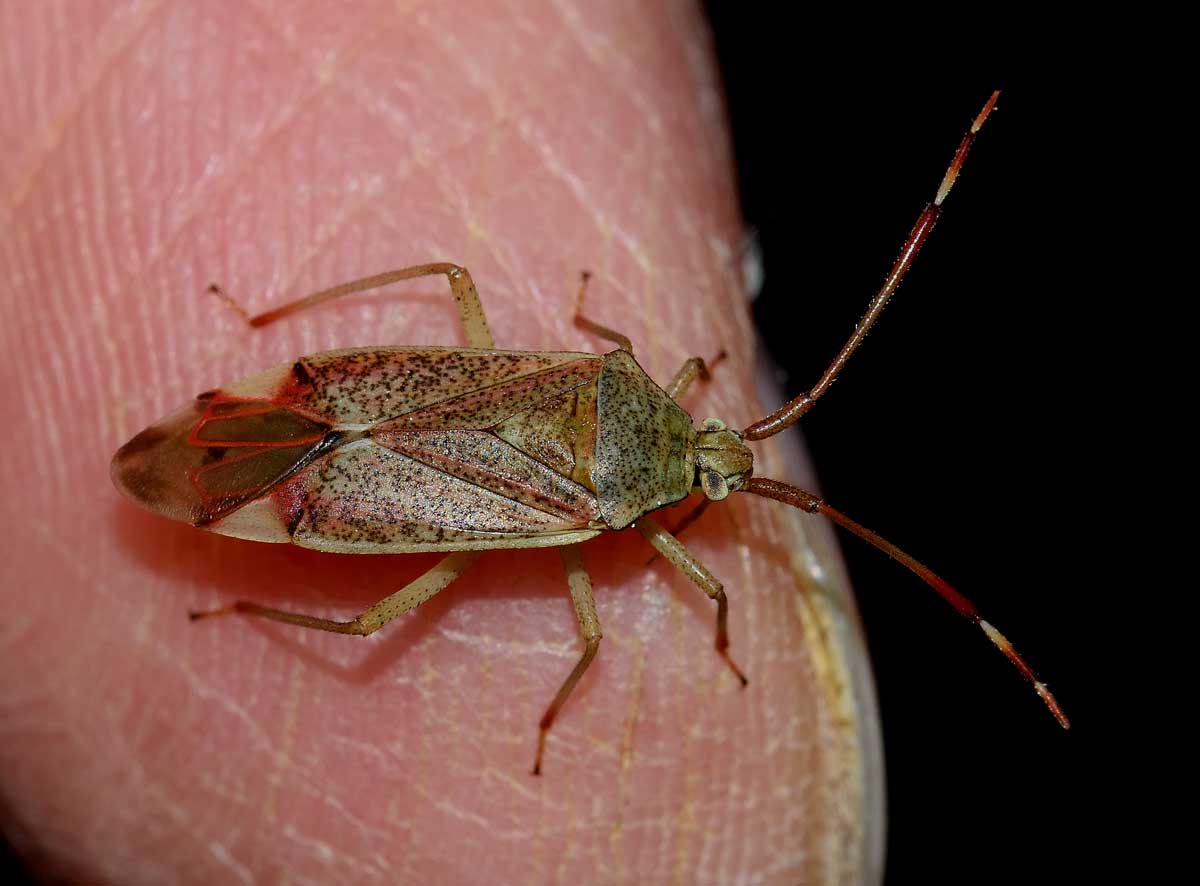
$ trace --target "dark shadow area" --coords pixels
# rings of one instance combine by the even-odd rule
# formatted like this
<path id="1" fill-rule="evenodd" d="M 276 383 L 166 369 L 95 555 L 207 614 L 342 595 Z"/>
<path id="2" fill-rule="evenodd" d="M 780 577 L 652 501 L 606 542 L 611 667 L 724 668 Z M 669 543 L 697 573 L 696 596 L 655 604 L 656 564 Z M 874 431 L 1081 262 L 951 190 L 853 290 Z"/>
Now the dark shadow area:
<path id="1" fill-rule="evenodd" d="M 14 848 L 4 836 L 0 833 L 0 880 L 9 886 L 32 886 L 35 882 L 32 873 L 18 856 Z"/>

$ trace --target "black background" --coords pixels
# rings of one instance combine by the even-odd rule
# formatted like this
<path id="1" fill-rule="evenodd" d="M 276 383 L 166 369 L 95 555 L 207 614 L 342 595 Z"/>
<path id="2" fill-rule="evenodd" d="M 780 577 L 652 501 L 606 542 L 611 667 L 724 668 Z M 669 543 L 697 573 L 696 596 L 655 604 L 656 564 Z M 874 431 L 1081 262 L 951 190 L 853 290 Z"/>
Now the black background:
<path id="1" fill-rule="evenodd" d="M 812 385 L 854 327 L 924 205 L 931 200 L 960 139 L 994 88 L 1003 90 L 998 106 L 977 139 L 939 223 L 883 317 L 838 381 L 800 424 L 828 502 L 898 544 L 960 588 L 1019 649 L 1073 717 L 1073 730 L 1062 731 L 1030 688 L 981 634 L 902 567 L 850 536 L 841 539 L 871 649 L 883 726 L 888 798 L 887 883 L 1040 882 L 1076 874 L 1089 851 L 1075 829 L 1088 792 L 1087 750 L 1098 729 L 1083 706 L 1083 631 L 1075 615 L 1095 601 L 1079 567 L 1099 554 L 1082 535 L 1080 491 L 1089 481 L 1080 451 L 1089 367 L 1077 350 L 1092 333 L 1084 282 L 1097 260 L 1080 233 L 1096 221 L 1079 217 L 1094 126 L 1077 103 L 1088 89 L 1060 79 L 934 53 L 917 43 L 880 57 L 864 50 L 837 55 L 801 17 L 748 17 L 729 3 L 708 3 L 729 104 L 744 217 L 759 233 L 766 283 L 753 308 L 765 344 L 791 397 Z"/>

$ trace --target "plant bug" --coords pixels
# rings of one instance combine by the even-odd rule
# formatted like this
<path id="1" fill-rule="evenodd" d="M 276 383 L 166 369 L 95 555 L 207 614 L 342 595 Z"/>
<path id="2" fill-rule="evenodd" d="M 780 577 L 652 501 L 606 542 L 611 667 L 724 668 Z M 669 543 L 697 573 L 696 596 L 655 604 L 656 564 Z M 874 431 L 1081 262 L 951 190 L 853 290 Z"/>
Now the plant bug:
<path id="1" fill-rule="evenodd" d="M 717 604 L 715 649 L 744 686 L 747 680 L 728 653 L 727 600 L 723 585 L 649 514 L 701 490 L 705 497 L 696 511 L 735 492 L 747 492 L 825 516 L 908 567 L 986 634 L 1034 688 L 1064 728 L 1069 725 L 1057 702 L 1007 640 L 956 589 L 906 553 L 804 490 L 753 474 L 753 453 L 744 443 L 768 438 L 791 426 L 822 397 L 874 324 L 933 228 L 976 135 L 996 104 L 994 92 L 964 136 L 934 197 L 918 218 L 891 271 L 849 339 L 812 389 L 739 432 L 710 417 L 697 428 L 676 401 L 708 368 L 700 357 L 687 360 L 664 389 L 655 384 L 637 364 L 629 338 L 577 313 L 576 325 L 619 346 L 607 353 L 497 351 L 473 282 L 467 269 L 450 263 L 422 264 L 345 283 L 251 317 L 217 287 L 211 288 L 256 327 L 343 296 L 422 276 L 446 276 L 471 347 L 374 347 L 317 353 L 199 396 L 191 403 L 134 437 L 113 457 L 112 478 L 119 489 L 149 510 L 222 534 L 264 542 L 288 542 L 318 550 L 350 553 L 445 552 L 448 556 L 426 573 L 346 623 L 238 601 L 214 611 L 192 613 L 192 619 L 235 613 L 333 632 L 368 635 L 446 588 L 487 549 L 559 547 L 586 649 L 541 718 L 533 773 L 539 774 L 548 731 L 595 655 L 602 635 L 589 579 L 577 546 L 604 531 L 633 528 Z"/>

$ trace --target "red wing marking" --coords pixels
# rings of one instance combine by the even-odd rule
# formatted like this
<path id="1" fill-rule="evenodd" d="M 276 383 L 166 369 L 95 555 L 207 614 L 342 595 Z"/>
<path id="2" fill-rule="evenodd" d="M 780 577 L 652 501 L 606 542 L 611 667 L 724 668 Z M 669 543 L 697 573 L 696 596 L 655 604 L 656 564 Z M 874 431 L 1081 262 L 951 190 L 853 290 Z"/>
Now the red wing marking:
<path id="1" fill-rule="evenodd" d="M 220 393 L 204 395 L 136 435 L 114 455 L 111 471 L 116 486 L 147 509 L 203 527 L 263 494 L 343 439 L 342 435 L 326 426 L 261 400 L 241 400 Z"/>
<path id="2" fill-rule="evenodd" d="M 188 435 L 187 444 L 204 452 L 199 462 L 187 473 L 197 499 L 196 508 L 201 516 L 194 523 L 205 525 L 265 493 L 338 443 L 342 435 L 323 424 L 269 401 L 228 398 L 219 394 L 209 402 L 204 413 Z"/>
<path id="3" fill-rule="evenodd" d="M 328 424 L 320 423 L 267 400 L 226 400 L 214 398 L 187 440 L 191 445 L 201 447 L 292 447 L 319 442 L 330 428 Z"/>

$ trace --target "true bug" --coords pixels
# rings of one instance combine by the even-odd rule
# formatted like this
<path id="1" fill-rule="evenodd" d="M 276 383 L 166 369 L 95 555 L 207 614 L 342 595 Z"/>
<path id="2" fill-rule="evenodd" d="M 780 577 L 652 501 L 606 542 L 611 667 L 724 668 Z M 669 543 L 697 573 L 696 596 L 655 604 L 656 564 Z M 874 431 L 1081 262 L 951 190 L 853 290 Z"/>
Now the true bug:
<path id="1" fill-rule="evenodd" d="M 355 553 L 450 552 L 433 569 L 346 623 L 240 602 L 190 617 L 238 613 L 339 633 L 367 635 L 446 588 L 486 549 L 559 546 L 586 649 L 541 718 L 533 773 L 540 772 L 547 731 L 598 649 L 601 633 L 590 582 L 576 546 L 604 531 L 632 527 L 717 603 L 715 648 L 745 686 L 746 679 L 728 654 L 727 599 L 721 583 L 648 514 L 700 490 L 706 495 L 701 507 L 739 491 L 764 496 L 828 518 L 902 562 L 984 632 L 1030 682 L 1064 728 L 1069 724 L 1053 697 L 1004 637 L 979 616 L 973 604 L 925 566 L 809 493 L 779 481 L 755 477 L 748 441 L 765 439 L 791 426 L 814 405 L 870 330 L 937 220 L 970 146 L 998 99 L 992 94 L 959 145 L 932 202 L 922 211 L 882 287 L 853 333 L 813 388 L 738 433 L 716 419 L 706 419 L 698 429 L 675 401 L 708 369 L 700 357 L 687 360 L 664 390 L 637 366 L 630 339 L 577 313 L 576 324 L 619 346 L 608 354 L 497 351 L 469 271 L 451 263 L 435 263 L 403 268 L 320 291 L 246 320 L 258 327 L 335 298 L 426 275 L 446 275 L 471 347 L 375 347 L 317 353 L 195 398 L 193 402 L 134 437 L 113 456 L 112 478 L 119 489 L 149 510 L 222 534 L 264 542 L 289 542 L 318 550 Z M 214 286 L 212 290 L 241 312 L 236 303 Z"/>

